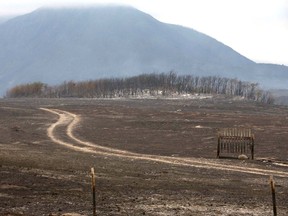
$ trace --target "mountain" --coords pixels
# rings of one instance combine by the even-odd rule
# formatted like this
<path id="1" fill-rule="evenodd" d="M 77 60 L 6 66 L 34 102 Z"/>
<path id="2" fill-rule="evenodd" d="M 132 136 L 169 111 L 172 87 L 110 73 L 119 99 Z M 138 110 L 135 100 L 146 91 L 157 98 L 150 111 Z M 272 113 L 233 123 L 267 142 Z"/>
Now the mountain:
<path id="1" fill-rule="evenodd" d="M 284 66 L 268 64 L 258 64 L 241 55 L 226 45 L 206 35 L 192 29 L 160 22 L 149 15 L 131 7 L 123 6 L 98 6 L 86 8 L 61 8 L 57 9 L 41 8 L 31 13 L 14 18 L 0 24 L 0 93 L 17 84 L 35 81 L 40 81 L 50 84 L 56 84 L 70 79 L 75 81 L 108 77 L 116 77 L 136 75 L 144 73 L 175 71 L 179 74 L 212 75 L 229 77 L 258 82 L 269 88 L 286 88 L 286 83 L 288 79 L 288 67 Z"/>
<path id="2" fill-rule="evenodd" d="M 15 16 L 0 16 L 0 24 L 5 22 L 9 20 L 10 19 L 11 19 Z"/>

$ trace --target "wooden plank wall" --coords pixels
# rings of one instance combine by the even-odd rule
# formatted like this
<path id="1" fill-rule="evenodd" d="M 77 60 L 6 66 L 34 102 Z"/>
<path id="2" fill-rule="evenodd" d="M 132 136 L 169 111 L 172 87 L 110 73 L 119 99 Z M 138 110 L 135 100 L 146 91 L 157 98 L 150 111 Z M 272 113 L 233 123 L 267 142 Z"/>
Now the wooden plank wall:
<path id="1" fill-rule="evenodd" d="M 243 128 L 224 128 L 219 131 L 218 136 L 218 140 L 217 157 L 219 158 L 223 155 L 228 156 L 226 157 L 233 156 L 237 156 L 241 154 L 251 154 L 251 159 L 254 159 L 254 133 L 253 135 L 251 129 Z"/>

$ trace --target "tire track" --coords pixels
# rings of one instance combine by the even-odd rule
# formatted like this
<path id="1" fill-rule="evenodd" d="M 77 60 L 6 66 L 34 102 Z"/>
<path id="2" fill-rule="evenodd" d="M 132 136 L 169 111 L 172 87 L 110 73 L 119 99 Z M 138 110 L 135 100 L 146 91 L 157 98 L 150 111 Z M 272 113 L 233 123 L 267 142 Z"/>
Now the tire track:
<path id="1" fill-rule="evenodd" d="M 52 113 L 59 116 L 58 121 L 51 125 L 47 130 L 47 134 L 50 139 L 54 142 L 61 145 L 73 150 L 83 152 L 96 154 L 105 156 L 123 158 L 125 159 L 142 160 L 163 163 L 174 165 L 184 166 L 207 169 L 212 169 L 224 171 L 239 172 L 243 173 L 260 175 L 267 176 L 272 175 L 282 177 L 288 177 L 288 172 L 273 170 L 269 170 L 258 168 L 236 166 L 234 165 L 227 165 L 219 163 L 207 161 L 209 159 L 180 158 L 165 156 L 160 156 L 150 155 L 135 153 L 128 151 L 122 150 L 106 147 L 89 142 L 84 141 L 76 137 L 73 133 L 74 128 L 79 124 L 81 120 L 79 116 L 75 114 L 65 111 L 57 109 L 40 108 L 41 110 Z M 73 144 L 64 141 L 56 137 L 57 129 L 60 126 L 66 126 L 66 133 L 67 137 L 73 140 Z"/>

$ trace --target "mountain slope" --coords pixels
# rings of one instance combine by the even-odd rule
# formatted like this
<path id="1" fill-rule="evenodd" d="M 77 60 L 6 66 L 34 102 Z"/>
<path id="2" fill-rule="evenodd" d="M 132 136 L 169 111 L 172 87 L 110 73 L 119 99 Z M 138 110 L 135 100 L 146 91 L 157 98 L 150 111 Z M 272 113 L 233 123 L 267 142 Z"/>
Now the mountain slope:
<path id="1" fill-rule="evenodd" d="M 273 85 L 280 85 L 283 89 L 283 78 L 288 79 L 288 67 L 281 66 L 257 64 L 241 55 L 229 47 L 208 36 L 191 29 L 159 22 L 151 16 L 133 8 L 120 6 L 99 7 L 83 8 L 39 9 L 29 14 L 12 19 L 0 25 L 0 80 L 1 84 L 0 93 L 12 86 L 19 83 L 35 81 L 40 81 L 52 84 L 68 80 L 79 80 L 94 79 L 103 77 L 136 75 L 142 73 L 175 71 L 180 74 L 215 75 L 233 77 L 251 81 L 257 81 L 267 84 L 266 77 L 273 72 L 276 78 Z"/>

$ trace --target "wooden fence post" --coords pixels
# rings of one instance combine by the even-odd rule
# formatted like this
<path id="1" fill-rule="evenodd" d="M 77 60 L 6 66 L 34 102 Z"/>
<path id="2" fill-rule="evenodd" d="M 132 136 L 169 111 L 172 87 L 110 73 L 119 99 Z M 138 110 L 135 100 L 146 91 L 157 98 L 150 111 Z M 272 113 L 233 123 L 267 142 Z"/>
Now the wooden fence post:
<path id="1" fill-rule="evenodd" d="M 93 203 L 93 216 L 96 216 L 96 198 L 95 183 L 95 175 L 94 168 L 91 168 L 91 172 L 92 186 Z"/>
<path id="2" fill-rule="evenodd" d="M 252 135 L 252 144 L 251 149 L 252 147 L 251 151 L 251 156 L 253 161 L 254 159 L 254 135 Z"/>
<path id="3" fill-rule="evenodd" d="M 270 183 L 272 195 L 273 209 L 273 215 L 276 216 L 277 216 L 276 200 L 275 189 L 275 183 L 273 179 L 273 176 L 270 176 Z"/>
<path id="4" fill-rule="evenodd" d="M 217 153 L 217 158 L 219 158 L 220 154 L 220 134 L 218 134 L 218 140 Z"/>

